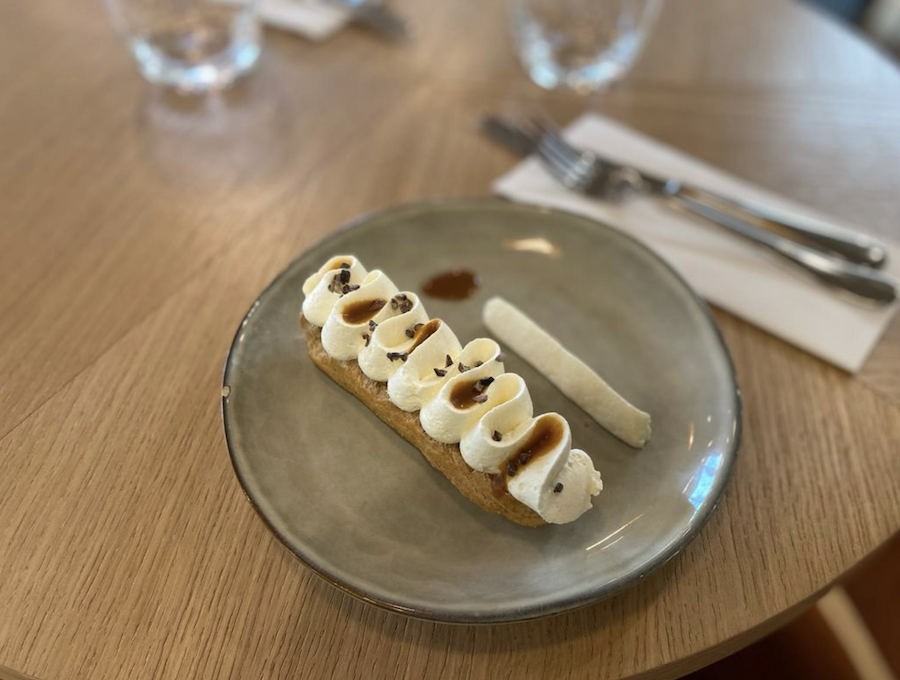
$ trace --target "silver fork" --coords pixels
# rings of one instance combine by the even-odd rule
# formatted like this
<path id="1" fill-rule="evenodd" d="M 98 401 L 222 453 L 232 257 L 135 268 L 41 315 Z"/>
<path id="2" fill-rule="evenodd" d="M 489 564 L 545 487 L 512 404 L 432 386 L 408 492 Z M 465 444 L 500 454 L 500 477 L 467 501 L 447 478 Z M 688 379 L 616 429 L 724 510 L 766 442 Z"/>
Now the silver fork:
<path id="1" fill-rule="evenodd" d="M 894 278 L 876 269 L 842 259 L 760 228 L 729 213 L 719 209 L 704 196 L 705 192 L 682 186 L 678 181 L 660 179 L 626 166 L 618 165 L 602 159 L 589 151 L 577 149 L 564 140 L 555 128 L 539 120 L 533 129 L 524 131 L 537 141 L 535 149 L 545 166 L 558 181 L 571 190 L 606 200 L 619 200 L 630 193 L 645 193 L 673 201 L 695 214 L 710 220 L 734 233 L 767 249 L 810 272 L 822 281 L 865 298 L 885 303 L 894 301 L 898 294 L 898 283 Z M 716 196 L 715 200 L 728 203 Z"/>

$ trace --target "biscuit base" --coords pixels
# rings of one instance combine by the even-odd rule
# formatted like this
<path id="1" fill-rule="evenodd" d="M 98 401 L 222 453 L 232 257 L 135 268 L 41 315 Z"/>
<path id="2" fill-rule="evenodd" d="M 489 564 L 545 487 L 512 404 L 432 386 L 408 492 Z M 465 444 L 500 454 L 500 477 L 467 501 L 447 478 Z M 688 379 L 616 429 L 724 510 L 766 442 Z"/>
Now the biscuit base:
<path id="1" fill-rule="evenodd" d="M 315 365 L 342 387 L 360 400 L 379 418 L 419 450 L 432 466 L 438 470 L 467 498 L 484 510 L 502 515 L 507 519 L 523 526 L 535 527 L 547 524 L 538 514 L 517 500 L 507 492 L 498 497 L 493 494 L 491 475 L 471 469 L 463 458 L 458 445 L 440 443 L 429 436 L 422 427 L 416 412 L 406 412 L 395 406 L 389 399 L 386 384 L 373 381 L 364 374 L 355 360 L 341 361 L 334 359 L 327 354 L 321 343 L 321 329 L 311 324 L 301 314 L 300 323 L 305 335 L 309 355 Z"/>

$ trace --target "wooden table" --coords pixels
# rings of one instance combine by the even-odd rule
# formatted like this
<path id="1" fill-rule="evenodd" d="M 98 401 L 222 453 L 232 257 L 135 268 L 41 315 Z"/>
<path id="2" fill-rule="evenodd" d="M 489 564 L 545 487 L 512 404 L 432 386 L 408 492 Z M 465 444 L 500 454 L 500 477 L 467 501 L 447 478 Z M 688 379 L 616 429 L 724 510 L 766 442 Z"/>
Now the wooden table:
<path id="1" fill-rule="evenodd" d="M 506 37 L 503 2 L 395 2 L 417 22 L 418 38 L 402 48 L 353 29 L 320 46 L 271 32 L 260 70 L 235 92 L 196 103 L 159 93 L 141 81 L 97 4 L 6 0 L 0 30 L 0 520 L 0 664 L 40 678 L 581 678 L 672 677 L 702 666 L 754 640 L 798 612 L 900 528 L 900 323 L 895 322 L 860 375 L 851 377 L 727 314 L 716 314 L 736 363 L 745 399 L 745 440 L 732 483 L 712 521 L 686 551 L 645 582 L 612 600 L 552 620 L 498 627 L 453 627 L 408 620 L 346 597 L 307 571 L 265 529 L 240 491 L 226 454 L 219 416 L 220 369 L 233 331 L 256 294 L 296 253 L 361 211 L 424 197 L 480 194 L 515 161 L 479 136 L 475 121 L 482 111 L 542 108 L 563 120 L 589 106 L 730 171 L 879 233 L 900 238 L 900 76 L 886 59 L 847 30 L 796 3 L 698 0 L 668 3 L 648 50 L 629 80 L 591 101 L 539 91 L 521 75 Z"/>

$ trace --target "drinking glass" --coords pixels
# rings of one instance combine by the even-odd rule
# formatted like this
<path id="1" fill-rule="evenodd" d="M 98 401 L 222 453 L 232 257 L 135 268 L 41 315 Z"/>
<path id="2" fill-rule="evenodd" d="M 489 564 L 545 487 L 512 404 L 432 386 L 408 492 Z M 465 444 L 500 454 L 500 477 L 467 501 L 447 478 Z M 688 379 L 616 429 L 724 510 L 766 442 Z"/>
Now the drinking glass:
<path id="1" fill-rule="evenodd" d="M 624 75 L 637 57 L 659 10 L 661 0 L 510 0 L 511 26 L 520 61 L 534 82 L 547 90 L 563 86 L 579 91 L 598 90 Z"/>
<path id="2" fill-rule="evenodd" d="M 261 50 L 261 33 L 256 14 L 257 0 L 105 0 L 114 25 L 131 50 L 143 75 L 151 82 L 174 87 L 184 92 L 199 92 L 226 87 L 252 68 L 257 61 Z"/>

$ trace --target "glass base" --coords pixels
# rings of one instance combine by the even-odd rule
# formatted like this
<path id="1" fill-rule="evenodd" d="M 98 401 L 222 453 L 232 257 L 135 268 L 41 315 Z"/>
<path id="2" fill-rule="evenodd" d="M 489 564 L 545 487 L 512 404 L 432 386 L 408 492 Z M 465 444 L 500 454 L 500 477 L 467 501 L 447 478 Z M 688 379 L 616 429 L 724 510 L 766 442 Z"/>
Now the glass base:
<path id="1" fill-rule="evenodd" d="M 199 93 L 227 87 L 244 74 L 251 70 L 258 60 L 261 52 L 260 31 L 254 20 L 249 20 L 241 25 L 216 24 L 208 22 L 185 26 L 175 30 L 134 37 L 129 44 L 144 77 L 152 83 L 170 87 L 186 93 Z"/>
<path id="2" fill-rule="evenodd" d="M 581 92 L 587 92 L 603 89 L 622 77 L 627 73 L 639 51 L 641 44 L 639 36 L 629 35 L 620 38 L 615 44 L 599 53 L 576 59 L 562 59 L 543 36 L 532 31 L 520 37 L 519 54 L 521 62 L 534 83 L 547 90 L 565 87 Z"/>
<path id="3" fill-rule="evenodd" d="M 583 93 L 604 89 L 626 74 L 631 64 L 623 64 L 611 61 L 598 63 L 578 69 L 568 69 L 543 60 L 537 60 L 525 64 L 529 76 L 534 83 L 547 90 L 551 90 L 563 87 Z"/>

